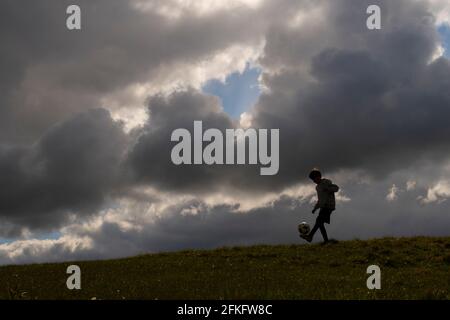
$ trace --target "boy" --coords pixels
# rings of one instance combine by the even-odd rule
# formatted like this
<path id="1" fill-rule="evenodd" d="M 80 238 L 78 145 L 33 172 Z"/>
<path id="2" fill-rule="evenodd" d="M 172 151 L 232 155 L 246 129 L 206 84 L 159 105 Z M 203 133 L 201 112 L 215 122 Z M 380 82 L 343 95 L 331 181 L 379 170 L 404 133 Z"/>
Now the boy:
<path id="1" fill-rule="evenodd" d="M 317 185 L 316 188 L 318 200 L 312 211 L 313 215 L 319 208 L 320 210 L 316 222 L 313 228 L 308 235 L 302 236 L 306 241 L 311 242 L 317 230 L 319 229 L 321 233 L 325 243 L 329 242 L 326 230 L 324 225 L 325 223 L 330 224 L 330 217 L 331 213 L 335 210 L 335 197 L 334 193 L 339 192 L 339 187 L 331 182 L 330 180 L 322 178 L 322 175 L 320 171 L 314 168 L 309 174 L 309 178 Z"/>

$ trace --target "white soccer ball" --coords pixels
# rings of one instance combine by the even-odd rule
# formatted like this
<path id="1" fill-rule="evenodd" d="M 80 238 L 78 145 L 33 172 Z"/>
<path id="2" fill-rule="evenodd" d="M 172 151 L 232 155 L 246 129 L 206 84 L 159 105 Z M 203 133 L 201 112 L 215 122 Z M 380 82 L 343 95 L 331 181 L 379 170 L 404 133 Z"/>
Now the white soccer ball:
<path id="1" fill-rule="evenodd" d="M 307 235 L 310 231 L 310 225 L 308 223 L 304 222 L 303 222 L 298 225 L 298 231 L 303 235 Z"/>

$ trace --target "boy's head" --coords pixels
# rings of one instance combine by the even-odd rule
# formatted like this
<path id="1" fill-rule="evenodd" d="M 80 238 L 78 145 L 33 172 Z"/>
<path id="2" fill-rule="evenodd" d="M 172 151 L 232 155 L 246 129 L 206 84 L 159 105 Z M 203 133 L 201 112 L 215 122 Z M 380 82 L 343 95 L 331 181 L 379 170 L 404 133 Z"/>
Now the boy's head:
<path id="1" fill-rule="evenodd" d="M 316 169 L 314 169 L 310 172 L 309 177 L 313 182 L 317 184 L 320 183 L 321 179 L 322 179 L 322 175 L 320 171 Z"/>

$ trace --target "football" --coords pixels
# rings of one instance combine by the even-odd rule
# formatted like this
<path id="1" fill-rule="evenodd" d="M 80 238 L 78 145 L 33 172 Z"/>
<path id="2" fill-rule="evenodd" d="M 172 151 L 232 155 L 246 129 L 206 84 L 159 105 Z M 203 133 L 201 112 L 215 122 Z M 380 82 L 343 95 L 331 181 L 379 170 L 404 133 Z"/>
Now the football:
<path id="1" fill-rule="evenodd" d="M 310 227 L 308 223 L 304 222 L 303 222 L 298 225 L 298 231 L 303 235 L 307 235 L 310 231 Z"/>

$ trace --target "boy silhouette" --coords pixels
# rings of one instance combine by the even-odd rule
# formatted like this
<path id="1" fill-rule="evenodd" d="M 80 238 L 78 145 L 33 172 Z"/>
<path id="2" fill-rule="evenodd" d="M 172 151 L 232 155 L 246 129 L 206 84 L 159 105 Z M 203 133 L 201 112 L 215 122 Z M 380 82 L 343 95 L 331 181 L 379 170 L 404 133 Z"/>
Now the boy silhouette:
<path id="1" fill-rule="evenodd" d="M 312 211 L 313 215 L 318 209 L 320 209 L 316 222 L 313 228 L 308 235 L 301 235 L 302 238 L 309 242 L 311 242 L 317 230 L 320 230 L 325 244 L 329 241 L 325 227 L 324 223 L 330 224 L 330 218 L 331 214 L 335 209 L 335 193 L 339 191 L 339 187 L 330 180 L 322 178 L 322 175 L 320 171 L 316 169 L 314 169 L 310 172 L 309 177 L 316 185 L 316 189 L 318 200 Z"/>

